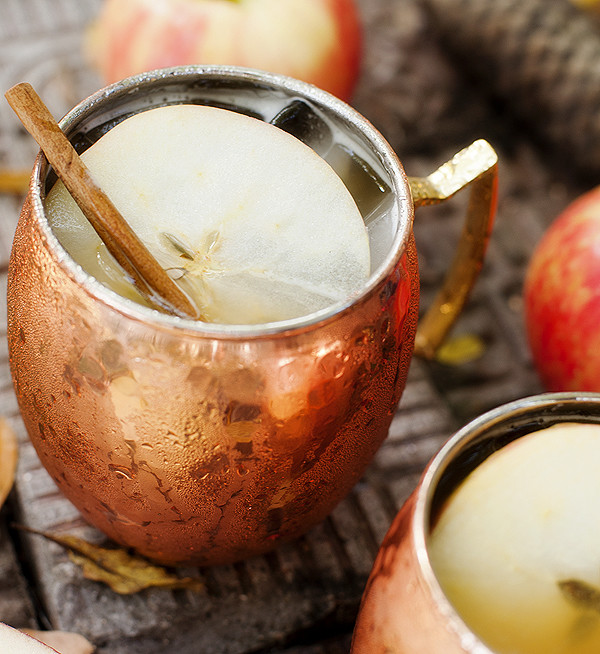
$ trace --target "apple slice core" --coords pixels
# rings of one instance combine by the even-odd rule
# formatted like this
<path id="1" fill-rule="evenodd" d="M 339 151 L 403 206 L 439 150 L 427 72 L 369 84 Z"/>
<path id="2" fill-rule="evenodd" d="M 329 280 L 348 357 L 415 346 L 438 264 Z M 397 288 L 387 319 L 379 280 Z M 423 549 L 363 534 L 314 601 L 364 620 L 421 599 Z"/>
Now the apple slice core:
<path id="1" fill-rule="evenodd" d="M 301 141 L 266 122 L 227 110 L 197 105 L 172 105 L 141 112 L 118 124 L 81 155 L 95 179 L 156 258 L 172 275 L 197 305 L 205 320 L 216 323 L 249 324 L 272 322 L 306 315 L 349 297 L 363 285 L 371 270 L 367 230 L 353 198 L 331 167 Z M 45 205 L 52 228 L 67 251 L 85 270 L 121 294 L 142 301 L 125 278 L 60 181 L 49 194 Z"/>

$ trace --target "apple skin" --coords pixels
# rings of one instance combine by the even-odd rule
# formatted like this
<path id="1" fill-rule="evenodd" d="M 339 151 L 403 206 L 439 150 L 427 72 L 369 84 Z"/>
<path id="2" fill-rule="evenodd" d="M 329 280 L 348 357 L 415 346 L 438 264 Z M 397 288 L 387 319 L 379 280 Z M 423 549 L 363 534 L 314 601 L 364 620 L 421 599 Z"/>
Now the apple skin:
<path id="1" fill-rule="evenodd" d="M 600 186 L 580 196 L 561 213 L 545 233 L 531 257 L 525 277 L 524 292 L 525 321 L 534 364 L 545 387 L 552 391 L 600 391 Z"/>
<path id="2" fill-rule="evenodd" d="M 345 100 L 349 100 L 358 77 L 361 57 L 361 29 L 359 15 L 353 0 L 105 0 L 100 14 L 87 33 L 85 47 L 90 61 L 108 84 L 134 74 L 165 67 L 195 64 L 222 64 L 261 69 L 290 76 L 313 84 Z"/>

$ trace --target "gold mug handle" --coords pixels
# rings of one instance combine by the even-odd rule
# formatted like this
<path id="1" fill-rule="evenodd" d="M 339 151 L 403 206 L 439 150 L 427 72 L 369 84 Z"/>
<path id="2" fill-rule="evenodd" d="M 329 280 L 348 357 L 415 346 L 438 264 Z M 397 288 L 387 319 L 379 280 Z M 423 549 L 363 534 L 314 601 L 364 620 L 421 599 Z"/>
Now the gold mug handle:
<path id="1" fill-rule="evenodd" d="M 497 201 L 498 157 L 489 143 L 484 140 L 478 140 L 458 153 L 427 177 L 409 177 L 409 183 L 415 208 L 422 206 L 437 204 L 448 199 L 465 187 L 472 186 L 464 224 L 455 255 L 443 283 L 432 304 L 420 320 L 415 339 L 415 354 L 431 360 L 461 312 L 482 266 L 493 224 Z"/>

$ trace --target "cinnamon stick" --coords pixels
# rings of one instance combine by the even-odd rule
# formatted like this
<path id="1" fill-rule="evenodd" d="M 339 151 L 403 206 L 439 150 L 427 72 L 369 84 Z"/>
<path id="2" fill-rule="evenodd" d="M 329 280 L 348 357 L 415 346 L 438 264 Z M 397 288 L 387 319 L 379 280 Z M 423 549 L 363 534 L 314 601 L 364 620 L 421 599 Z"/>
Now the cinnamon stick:
<path id="1" fill-rule="evenodd" d="M 197 311 L 187 296 L 168 275 L 141 241 L 105 193 L 94 181 L 89 171 L 43 102 L 30 84 L 20 83 L 9 89 L 4 96 L 27 130 L 37 142 L 63 183 L 110 252 L 124 269 L 133 279 L 136 285 L 153 304 L 162 311 L 188 317 L 198 318 Z"/>

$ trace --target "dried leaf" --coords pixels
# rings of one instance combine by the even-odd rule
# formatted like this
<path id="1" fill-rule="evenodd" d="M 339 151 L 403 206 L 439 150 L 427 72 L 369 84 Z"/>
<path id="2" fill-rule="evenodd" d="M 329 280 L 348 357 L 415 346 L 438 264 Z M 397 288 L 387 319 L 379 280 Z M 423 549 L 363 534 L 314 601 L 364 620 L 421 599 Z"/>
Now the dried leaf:
<path id="1" fill-rule="evenodd" d="M 79 634 L 59 631 L 43 631 L 28 629 L 21 629 L 22 632 L 53 648 L 62 654 L 93 654 L 95 648 L 89 641 Z"/>
<path id="2" fill-rule="evenodd" d="M 26 531 L 40 535 L 66 548 L 72 561 L 81 567 L 84 575 L 88 579 L 104 583 L 119 594 L 132 594 L 147 588 L 186 589 L 200 592 L 205 586 L 199 578 L 181 578 L 170 572 L 166 568 L 154 564 L 142 557 L 130 553 L 126 550 L 121 548 L 106 548 L 92 544 L 75 536 L 51 534 L 31 529 L 27 527 L 18 527 Z"/>
<path id="3" fill-rule="evenodd" d="M 438 350 L 436 354 L 436 360 L 444 365 L 453 366 L 459 366 L 475 360 L 481 357 L 485 350 L 485 345 L 483 340 L 478 336 L 474 334 L 465 334 L 447 340 Z"/>
<path id="4" fill-rule="evenodd" d="M 18 456 L 18 449 L 16 435 L 6 420 L 0 417 L 0 507 L 2 506 L 8 495 L 13 485 Z"/>
<path id="5" fill-rule="evenodd" d="M 558 586 L 564 597 L 572 604 L 581 609 L 585 609 L 600 612 L 600 589 L 583 581 L 573 579 L 558 581 Z"/>
<path id="6" fill-rule="evenodd" d="M 31 172 L 30 170 L 0 169 L 0 193 L 25 194 L 28 189 Z"/>

